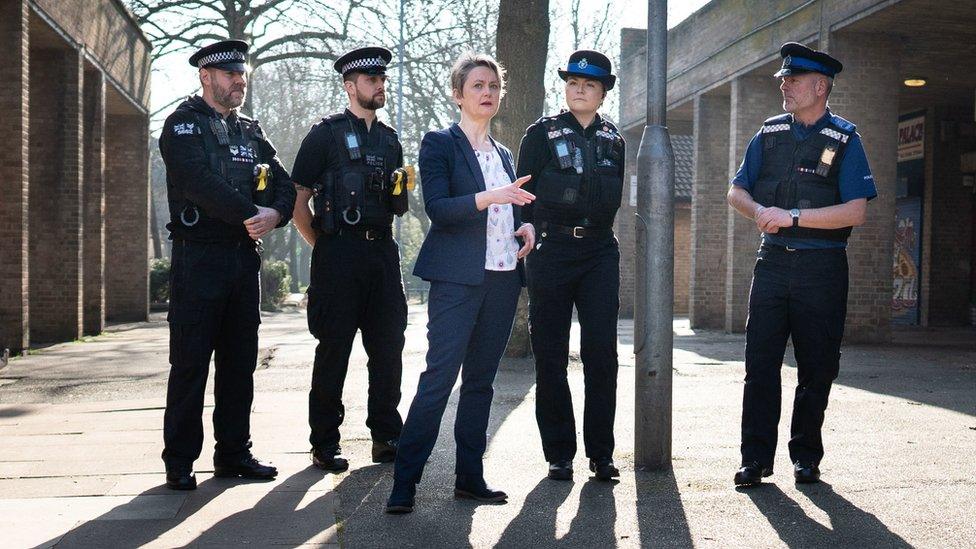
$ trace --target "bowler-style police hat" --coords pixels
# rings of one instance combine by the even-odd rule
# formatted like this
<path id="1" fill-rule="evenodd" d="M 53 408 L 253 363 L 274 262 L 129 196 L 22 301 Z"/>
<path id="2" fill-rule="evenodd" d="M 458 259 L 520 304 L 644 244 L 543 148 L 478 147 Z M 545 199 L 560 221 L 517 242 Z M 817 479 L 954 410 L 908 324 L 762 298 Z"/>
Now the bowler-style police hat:
<path id="1" fill-rule="evenodd" d="M 351 72 L 359 72 L 370 75 L 385 75 L 387 66 L 392 59 L 392 54 L 388 49 L 381 47 L 366 47 L 349 51 L 336 60 L 333 66 L 334 70 L 344 76 Z"/>
<path id="2" fill-rule="evenodd" d="M 239 40 L 225 40 L 201 48 L 189 58 L 189 64 L 198 68 L 212 68 L 240 72 L 247 72 L 246 56 L 250 46 L 246 42 Z"/>
<path id="3" fill-rule="evenodd" d="M 590 50 L 578 50 L 571 55 L 565 70 L 559 68 L 558 75 L 565 81 L 571 76 L 577 76 L 597 80 L 604 84 L 605 90 L 611 90 L 615 84 L 616 76 L 611 74 L 612 68 L 610 60 L 604 55 L 598 52 Z"/>
<path id="4" fill-rule="evenodd" d="M 842 63 L 825 52 L 814 50 L 796 42 L 788 42 L 781 47 L 780 53 L 783 59 L 782 67 L 773 77 L 779 77 L 810 72 L 816 72 L 832 78 L 843 69 Z"/>

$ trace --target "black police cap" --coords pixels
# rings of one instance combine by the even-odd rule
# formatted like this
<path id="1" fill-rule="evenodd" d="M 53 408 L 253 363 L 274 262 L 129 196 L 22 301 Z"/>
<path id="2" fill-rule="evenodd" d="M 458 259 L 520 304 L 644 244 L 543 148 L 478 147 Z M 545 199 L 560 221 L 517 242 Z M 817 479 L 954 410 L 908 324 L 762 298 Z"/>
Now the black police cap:
<path id="1" fill-rule="evenodd" d="M 794 42 L 788 42 L 782 46 L 780 52 L 783 62 L 781 69 L 773 75 L 779 77 L 810 72 L 815 72 L 823 74 L 831 78 L 842 71 L 843 67 L 842 63 L 825 52 L 814 50 L 802 44 Z"/>
<path id="2" fill-rule="evenodd" d="M 247 53 L 250 47 L 248 43 L 240 40 L 224 40 L 201 48 L 189 58 L 189 64 L 198 68 L 210 67 L 240 72 L 247 72 Z"/>
<path id="3" fill-rule="evenodd" d="M 565 81 L 571 76 L 578 76 L 600 81 L 604 86 L 606 90 L 612 89 L 615 84 L 616 76 L 612 74 L 612 65 L 609 59 L 601 53 L 590 50 L 578 50 L 570 56 L 566 69 L 558 69 L 558 75 Z"/>
<path id="4" fill-rule="evenodd" d="M 334 70 L 344 76 L 351 72 L 360 72 L 371 75 L 384 75 L 386 72 L 386 67 L 392 59 L 392 54 L 388 49 L 381 47 L 365 47 L 352 50 L 344 54 L 336 60 L 333 66 Z"/>

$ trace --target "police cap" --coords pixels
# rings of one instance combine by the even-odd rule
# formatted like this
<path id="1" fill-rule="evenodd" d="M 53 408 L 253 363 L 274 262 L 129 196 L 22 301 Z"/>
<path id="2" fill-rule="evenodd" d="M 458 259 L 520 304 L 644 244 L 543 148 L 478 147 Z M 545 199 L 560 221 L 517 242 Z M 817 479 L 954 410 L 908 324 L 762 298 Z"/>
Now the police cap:
<path id="1" fill-rule="evenodd" d="M 371 75 L 386 75 L 386 67 L 392 59 L 392 54 L 388 49 L 381 47 L 365 47 L 352 50 L 344 54 L 336 60 L 333 66 L 334 70 L 344 76 L 351 72 L 359 72 Z"/>
<path id="2" fill-rule="evenodd" d="M 558 75 L 565 81 L 571 76 L 577 76 L 597 80 L 602 83 L 607 91 L 615 86 L 616 75 L 611 74 L 612 65 L 609 59 L 601 53 L 590 50 L 578 50 L 571 55 L 565 70 L 559 68 Z"/>
<path id="3" fill-rule="evenodd" d="M 239 72 L 247 72 L 246 56 L 250 46 L 246 42 L 239 40 L 225 40 L 211 44 L 200 49 L 189 58 L 189 64 L 198 68 L 214 68 Z"/>
<path id="4" fill-rule="evenodd" d="M 825 52 L 814 50 L 804 45 L 794 42 L 788 42 L 781 47 L 780 53 L 783 60 L 781 69 L 775 73 L 773 77 L 779 77 L 810 72 L 816 72 L 832 78 L 843 69 L 842 63 Z"/>

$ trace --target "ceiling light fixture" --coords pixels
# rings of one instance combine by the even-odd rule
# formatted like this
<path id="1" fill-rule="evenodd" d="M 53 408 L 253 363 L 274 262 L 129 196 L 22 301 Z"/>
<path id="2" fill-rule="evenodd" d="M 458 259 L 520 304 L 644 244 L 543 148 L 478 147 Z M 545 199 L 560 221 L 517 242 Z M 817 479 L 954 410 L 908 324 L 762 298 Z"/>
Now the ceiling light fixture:
<path id="1" fill-rule="evenodd" d="M 912 77 L 904 80 L 904 85 L 908 87 L 921 87 L 927 85 L 927 79 L 920 77 Z"/>

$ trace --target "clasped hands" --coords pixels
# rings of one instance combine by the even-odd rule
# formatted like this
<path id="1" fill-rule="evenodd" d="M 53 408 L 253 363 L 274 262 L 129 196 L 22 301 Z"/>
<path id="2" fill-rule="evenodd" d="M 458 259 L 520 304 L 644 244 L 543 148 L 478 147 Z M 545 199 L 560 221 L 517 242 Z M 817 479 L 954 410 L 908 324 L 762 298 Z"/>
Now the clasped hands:
<path id="1" fill-rule="evenodd" d="M 259 212 L 256 215 L 244 221 L 243 223 L 248 232 L 249 237 L 256 241 L 261 238 L 275 228 L 281 220 L 281 214 L 273 208 L 261 206 L 256 206 Z"/>
<path id="2" fill-rule="evenodd" d="M 773 234 L 777 233 L 780 228 L 792 227 L 793 220 L 789 211 L 776 207 L 765 207 L 761 205 L 757 207 L 754 217 L 758 229 L 762 232 Z"/>

